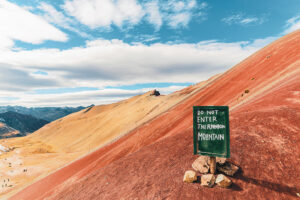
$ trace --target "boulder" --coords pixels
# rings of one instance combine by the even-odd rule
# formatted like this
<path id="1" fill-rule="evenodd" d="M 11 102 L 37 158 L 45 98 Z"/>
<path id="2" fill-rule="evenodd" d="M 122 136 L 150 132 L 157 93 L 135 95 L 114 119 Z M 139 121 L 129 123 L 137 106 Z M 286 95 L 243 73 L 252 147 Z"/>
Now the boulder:
<path id="1" fill-rule="evenodd" d="M 201 185 L 207 187 L 213 187 L 213 186 L 215 182 L 215 176 L 212 174 L 204 174 L 206 175 L 202 175 L 201 178 Z"/>
<path id="2" fill-rule="evenodd" d="M 228 188 L 231 184 L 232 182 L 229 178 L 222 174 L 219 174 L 216 179 L 215 183 L 219 186 L 224 188 Z"/>
<path id="3" fill-rule="evenodd" d="M 191 183 L 197 180 L 196 172 L 192 171 L 193 170 L 190 170 L 186 171 L 184 175 L 183 180 L 185 182 Z"/>
<path id="4" fill-rule="evenodd" d="M 225 164 L 226 160 L 226 158 L 218 157 L 216 157 L 216 162 L 221 165 Z"/>
<path id="5" fill-rule="evenodd" d="M 223 173 L 229 176 L 233 176 L 239 169 L 239 167 L 231 163 L 228 162 L 224 163 L 226 164 L 220 165 L 218 163 L 217 168 L 218 171 Z"/>
<path id="6" fill-rule="evenodd" d="M 199 172 L 204 174 L 209 172 L 209 157 L 207 156 L 200 156 L 192 163 L 192 167 L 195 171 L 199 171 Z"/>
<path id="7" fill-rule="evenodd" d="M 155 91 L 154 89 L 150 95 L 151 96 L 160 96 L 160 92 L 155 89 Z"/>

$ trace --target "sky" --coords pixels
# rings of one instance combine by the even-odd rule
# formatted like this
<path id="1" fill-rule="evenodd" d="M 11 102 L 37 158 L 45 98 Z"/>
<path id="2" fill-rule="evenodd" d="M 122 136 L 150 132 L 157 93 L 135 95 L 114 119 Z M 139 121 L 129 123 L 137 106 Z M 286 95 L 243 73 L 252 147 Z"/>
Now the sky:
<path id="1" fill-rule="evenodd" d="M 192 84 L 201 82 L 216 74 L 224 72 L 261 48 L 280 37 L 300 28 L 300 5 L 299 0 L 290 0 L 286 1 L 278 0 L 206 0 L 96 0 L 0 0 L 0 106 L 11 105 L 17 105 L 29 107 L 62 106 L 82 106 L 106 104 L 141 94 L 153 89 L 157 89 L 163 94 L 168 94 Z"/>

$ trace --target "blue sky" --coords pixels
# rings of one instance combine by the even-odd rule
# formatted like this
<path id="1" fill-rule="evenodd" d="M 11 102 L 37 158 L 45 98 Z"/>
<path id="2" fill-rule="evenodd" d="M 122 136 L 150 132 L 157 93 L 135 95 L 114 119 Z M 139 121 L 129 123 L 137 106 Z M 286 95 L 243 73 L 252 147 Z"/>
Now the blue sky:
<path id="1" fill-rule="evenodd" d="M 264 46 L 282 36 L 300 28 L 300 5 L 298 0 L 281 1 L 277 0 L 268 0 L 264 1 L 252 0 L 205 1 L 189 0 L 176 1 L 172 0 L 89 0 L 47 0 L 43 1 L 35 0 L 0 0 L 0 105 L 47 106 L 71 106 L 110 103 L 157 88 L 166 94 L 206 79 L 215 74 L 223 72 Z"/>

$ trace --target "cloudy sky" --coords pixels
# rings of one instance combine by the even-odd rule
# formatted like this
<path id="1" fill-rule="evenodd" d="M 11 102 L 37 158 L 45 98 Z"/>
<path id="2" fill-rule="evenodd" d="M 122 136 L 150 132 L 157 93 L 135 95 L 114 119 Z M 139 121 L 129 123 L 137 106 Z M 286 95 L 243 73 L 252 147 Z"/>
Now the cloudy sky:
<path id="1" fill-rule="evenodd" d="M 204 80 L 217 73 L 222 73 L 262 47 L 282 36 L 300 28 L 300 5 L 299 0 L 291 0 L 287 1 L 279 0 L 231 0 L 221 1 L 209 0 L 205 1 L 194 0 L 45 0 L 0 0 L 0 105 L 45 106 L 72 106 L 110 103 L 157 88 L 163 95 Z"/>

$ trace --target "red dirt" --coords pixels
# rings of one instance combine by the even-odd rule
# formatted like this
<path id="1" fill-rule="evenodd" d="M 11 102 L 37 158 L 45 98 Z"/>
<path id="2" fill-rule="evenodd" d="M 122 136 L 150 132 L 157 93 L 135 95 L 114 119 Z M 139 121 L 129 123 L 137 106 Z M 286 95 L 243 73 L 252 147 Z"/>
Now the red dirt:
<path id="1" fill-rule="evenodd" d="M 78 160 L 26 188 L 11 198 L 19 200 L 24 199 L 132 199 L 187 199 L 191 198 L 202 199 L 290 199 L 296 196 L 296 192 L 300 193 L 300 164 L 299 160 L 300 150 L 300 126 L 300 104 L 299 100 L 300 80 L 300 30 L 278 40 L 248 58 L 222 75 L 210 84 L 180 104 L 131 132 L 117 141 Z M 197 157 L 192 155 L 192 105 L 229 105 L 231 109 L 230 117 L 231 135 L 231 161 L 242 167 L 243 172 L 238 174 L 233 180 L 234 184 L 230 189 L 221 189 L 217 187 L 210 189 L 201 187 L 198 183 L 192 184 L 183 183 L 182 178 L 185 170 L 191 169 L 191 163 Z M 249 89 L 249 93 L 244 92 Z"/>

